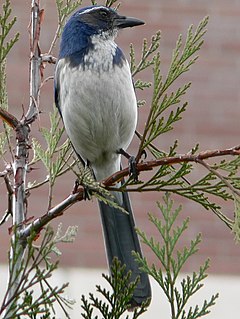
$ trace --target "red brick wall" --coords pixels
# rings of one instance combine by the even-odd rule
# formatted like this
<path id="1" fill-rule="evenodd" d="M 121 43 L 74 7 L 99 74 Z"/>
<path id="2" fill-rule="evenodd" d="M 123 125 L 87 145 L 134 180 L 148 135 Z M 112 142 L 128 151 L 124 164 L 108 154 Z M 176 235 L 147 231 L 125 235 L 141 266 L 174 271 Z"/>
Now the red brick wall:
<path id="1" fill-rule="evenodd" d="M 186 74 L 177 84 L 192 80 L 192 86 L 185 98 L 190 103 L 182 121 L 176 125 L 175 130 L 165 135 L 159 139 L 159 145 L 164 149 L 168 149 L 175 139 L 179 139 L 179 152 L 184 153 L 197 143 L 201 144 L 201 150 L 230 147 L 239 143 L 239 107 L 240 97 L 239 90 L 240 68 L 240 2 L 236 0 L 197 0 L 193 1 L 185 0 L 148 0 L 122 0 L 122 12 L 142 19 L 147 22 L 145 26 L 121 32 L 117 42 L 128 52 L 128 43 L 133 42 L 137 47 L 139 53 L 142 36 L 149 39 L 156 30 L 161 29 L 162 33 L 161 49 L 162 65 L 162 70 L 165 75 L 171 58 L 171 53 L 179 33 L 185 35 L 188 27 L 192 22 L 195 26 L 206 15 L 211 15 L 205 42 L 200 54 L 200 59 L 190 72 Z M 223 223 L 216 218 L 211 212 L 205 211 L 201 206 L 176 197 L 177 203 L 183 203 L 182 217 L 191 216 L 191 223 L 184 239 L 184 244 L 198 233 L 202 232 L 203 238 L 199 253 L 192 258 L 184 270 L 195 269 L 201 260 L 211 257 L 211 271 L 221 273 L 239 273 L 240 267 L 240 247 L 234 243 L 233 236 Z M 105 256 L 97 205 L 95 201 L 76 204 L 53 225 L 63 222 L 64 226 L 73 225 L 79 225 L 79 232 L 75 243 L 62 247 L 63 254 L 61 261 L 62 265 L 93 267 L 102 267 L 106 265 Z M 27 29 L 29 21 L 30 1 L 12 0 L 13 6 L 13 13 L 19 17 L 16 27 L 21 33 L 20 40 L 11 53 L 8 60 L 8 82 L 10 111 L 19 116 L 22 114 L 22 107 L 27 108 L 28 102 L 28 69 L 29 45 Z M 149 194 L 132 194 L 137 225 L 149 234 L 157 234 L 152 226 L 148 223 L 146 213 L 151 212 L 158 214 L 155 201 L 161 199 L 162 193 L 153 193 Z M 53 0 L 40 1 L 45 9 L 45 20 L 42 30 L 41 45 L 42 53 L 48 49 L 56 27 L 56 12 Z M 43 91 L 41 99 L 41 109 L 42 113 L 39 123 L 35 123 L 32 135 L 36 134 L 40 125 L 46 125 L 48 112 L 52 109 L 53 101 L 52 90 L 52 84 L 50 80 Z M 39 216 L 46 211 L 46 203 L 47 189 L 33 191 L 29 203 L 29 216 Z M 57 189 L 54 194 L 54 203 L 57 203 L 71 192 L 74 176 L 70 174 L 59 180 Z M 5 249 L 8 245 L 9 238 L 7 230 L 9 223 L 0 228 L 1 255 L 0 262 L 5 262 L 7 257 Z M 28 176 L 30 181 L 34 178 L 43 179 L 45 174 L 40 168 Z M 223 212 L 233 217 L 233 205 L 224 203 Z M 1 191 L 1 213 L 6 207 L 6 200 L 3 185 Z M 141 110 L 139 123 L 144 124 L 147 108 Z M 136 151 L 137 144 L 136 140 L 129 149 L 132 154 Z M 46 75 L 53 72 L 53 66 L 47 66 Z M 199 175 L 203 170 L 196 166 L 196 171 Z M 144 97 L 148 100 L 150 96 L 150 89 Z M 148 250 L 144 247 L 146 255 L 151 256 Z M 151 75 L 147 74 L 146 79 L 151 79 Z M 87 5 L 91 1 L 83 1 Z"/>

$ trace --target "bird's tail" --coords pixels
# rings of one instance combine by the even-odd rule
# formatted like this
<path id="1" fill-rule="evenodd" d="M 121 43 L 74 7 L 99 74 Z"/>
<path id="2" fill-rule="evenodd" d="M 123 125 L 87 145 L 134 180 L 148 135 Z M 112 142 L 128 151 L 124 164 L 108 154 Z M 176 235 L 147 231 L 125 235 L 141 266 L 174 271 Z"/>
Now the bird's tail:
<path id="1" fill-rule="evenodd" d="M 140 270 L 138 265 L 133 256 L 132 251 L 138 252 L 142 256 L 140 244 L 135 228 L 134 218 L 128 194 L 127 192 L 117 194 L 122 196 L 122 207 L 129 213 L 127 214 L 116 208 L 111 207 L 102 202 L 99 202 L 106 248 L 107 257 L 109 266 L 111 266 L 114 257 L 117 257 L 121 263 L 126 265 L 126 273 L 130 270 L 132 274 L 131 281 L 133 281 L 138 277 L 140 278 L 139 282 L 134 292 L 132 301 L 130 302 L 132 307 L 141 305 L 143 301 L 150 300 L 151 296 L 151 289 L 148 275 Z"/>

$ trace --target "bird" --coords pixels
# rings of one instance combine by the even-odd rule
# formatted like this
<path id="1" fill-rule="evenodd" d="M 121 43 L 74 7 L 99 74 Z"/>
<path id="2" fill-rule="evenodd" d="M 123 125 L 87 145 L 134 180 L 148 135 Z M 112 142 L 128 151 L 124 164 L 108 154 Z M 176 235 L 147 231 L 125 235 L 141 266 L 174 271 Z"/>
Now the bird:
<path id="1" fill-rule="evenodd" d="M 137 123 L 137 101 L 129 64 L 122 51 L 115 41 L 118 31 L 125 28 L 143 25 L 143 21 L 135 18 L 120 15 L 117 10 L 105 6 L 95 5 L 78 9 L 69 19 L 64 26 L 60 42 L 59 54 L 55 71 L 54 81 L 55 93 L 55 103 L 61 115 L 66 132 L 79 159 L 87 166 L 91 167 L 96 181 L 101 181 L 121 169 L 121 150 L 125 151 L 128 147 L 133 138 Z M 128 193 L 114 191 L 113 195 L 117 204 L 125 209 L 128 213 L 99 201 L 102 225 L 108 263 L 110 270 L 114 257 L 117 257 L 125 267 L 126 272 L 131 271 L 131 282 L 139 278 L 130 303 L 133 308 L 139 306 L 151 300 L 151 288 L 148 275 L 140 269 L 132 253 L 134 251 L 142 255 L 139 239 L 135 229 L 135 221 Z"/>

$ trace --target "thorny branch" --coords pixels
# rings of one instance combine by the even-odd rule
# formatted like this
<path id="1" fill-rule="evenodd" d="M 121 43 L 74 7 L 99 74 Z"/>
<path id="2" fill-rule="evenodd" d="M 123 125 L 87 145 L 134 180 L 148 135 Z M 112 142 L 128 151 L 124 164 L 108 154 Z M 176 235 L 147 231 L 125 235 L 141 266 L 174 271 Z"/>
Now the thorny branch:
<path id="1" fill-rule="evenodd" d="M 42 66 L 41 51 L 39 45 L 39 40 L 41 27 L 44 11 L 39 9 L 39 0 L 32 0 L 32 5 L 31 20 L 29 28 L 30 38 L 30 51 L 31 56 L 29 70 L 30 68 L 30 103 L 28 111 L 25 117 L 25 123 L 31 124 L 36 118 L 38 114 L 39 96 L 38 94 L 41 81 L 42 71 Z"/>
<path id="2" fill-rule="evenodd" d="M 13 192 L 14 194 L 13 190 L 9 177 L 9 171 L 11 171 L 11 169 L 6 168 L 6 170 L 5 171 L 0 173 L 0 177 L 3 177 L 5 182 L 8 195 L 8 205 L 7 209 L 4 214 L 4 215 L 0 221 L 0 226 L 6 222 L 9 217 L 9 216 L 13 216 Z"/>
<path id="3" fill-rule="evenodd" d="M 30 31 L 30 51 L 31 56 L 30 63 L 30 101 L 29 108 L 26 115 L 20 120 L 18 120 L 7 112 L 1 109 L 0 114 L 4 121 L 14 128 L 16 136 L 16 150 L 14 162 L 12 166 L 14 183 L 13 181 L 12 209 L 13 215 L 13 224 L 19 231 L 23 230 L 25 226 L 24 222 L 26 218 L 27 199 L 26 192 L 26 176 L 28 168 L 30 123 L 31 125 L 37 117 L 38 113 L 38 95 L 41 79 L 40 75 L 41 69 L 41 64 L 39 43 L 40 29 L 43 11 L 39 11 L 39 0 L 32 0 Z M 18 246 L 19 255 L 14 268 L 16 273 L 21 267 L 22 258 L 23 258 L 26 245 L 26 238 L 22 238 L 18 243 L 19 247 Z M 18 277 L 14 275 L 13 277 L 9 276 L 9 281 L 12 278 L 16 278 L 13 283 L 10 283 L 10 288 L 7 295 L 6 303 L 11 300 L 18 288 Z M 9 268 L 9 272 L 10 274 L 13 261 L 13 252 L 11 249 Z M 6 313 L 11 313 L 12 306 L 10 302 L 7 308 L 6 306 Z M 13 244 L 15 239 L 13 234 Z"/>

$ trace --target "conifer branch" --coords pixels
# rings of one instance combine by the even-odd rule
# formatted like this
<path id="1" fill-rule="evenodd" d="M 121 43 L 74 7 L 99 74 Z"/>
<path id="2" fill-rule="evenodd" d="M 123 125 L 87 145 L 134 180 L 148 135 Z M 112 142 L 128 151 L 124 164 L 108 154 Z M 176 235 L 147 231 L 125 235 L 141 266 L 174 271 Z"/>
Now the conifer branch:
<path id="1" fill-rule="evenodd" d="M 205 151 L 197 154 L 184 154 L 172 157 L 165 157 L 158 159 L 150 161 L 144 161 L 137 164 L 137 169 L 139 172 L 152 170 L 155 167 L 162 166 L 166 166 L 188 162 L 194 162 L 199 164 L 205 166 L 204 160 L 209 158 L 225 156 L 228 155 L 233 156 L 240 155 L 240 145 L 228 149 L 220 150 Z M 53 219 L 54 219 L 60 216 L 70 207 L 77 202 L 85 199 L 85 192 L 84 187 L 80 186 L 74 193 L 69 195 L 68 197 L 46 213 L 42 217 L 38 218 L 28 225 L 25 229 L 21 231 L 21 236 L 26 239 L 32 231 L 38 232 Z M 88 183 L 88 187 L 89 191 L 93 194 L 101 193 L 101 185 L 105 188 L 110 189 L 119 190 L 113 187 L 116 183 L 124 177 L 129 176 L 129 170 L 130 169 L 126 168 L 122 170 L 115 173 L 103 181 L 97 187 L 97 184 L 92 185 L 92 190 L 91 187 L 91 183 Z M 228 227 L 232 228 L 233 222 L 223 214 L 216 209 L 214 209 L 214 212 L 219 218 L 225 222 Z M 137 187 L 136 189 L 128 187 L 127 191 L 130 192 L 134 191 L 138 191 Z M 151 191 L 157 191 L 157 189 L 151 189 Z M 150 191 L 142 189 L 141 191 Z M 161 191 L 165 191 L 164 189 Z"/>
<path id="2" fill-rule="evenodd" d="M 197 305 L 188 307 L 188 303 L 191 297 L 199 291 L 203 286 L 203 281 L 207 276 L 206 272 L 209 267 L 209 260 L 207 259 L 204 264 L 200 267 L 198 272 L 194 272 L 181 280 L 180 285 L 178 277 L 183 267 L 187 262 L 198 250 L 198 246 L 201 241 L 201 236 L 199 233 L 194 240 L 191 240 L 189 245 L 184 247 L 182 250 L 178 250 L 176 246 L 184 232 L 188 227 L 189 219 L 184 220 L 179 226 L 175 226 L 178 217 L 182 207 L 173 208 L 173 202 L 167 193 L 163 198 L 163 204 L 159 202 L 158 206 L 161 211 L 161 217 L 156 217 L 149 213 L 149 220 L 156 228 L 159 234 L 158 241 L 151 237 L 149 239 L 143 231 L 138 230 L 138 233 L 143 243 L 149 247 L 158 260 L 158 265 L 154 264 L 150 266 L 145 258 L 142 258 L 139 254 L 135 253 L 134 254 L 142 270 L 148 273 L 156 281 L 163 291 L 170 305 L 171 314 L 171 318 L 196 319 L 209 313 L 211 307 L 215 304 L 218 294 L 213 295 L 209 300 L 205 300 L 201 308 Z"/>
<path id="3" fill-rule="evenodd" d="M 201 152 L 197 154 L 180 154 L 175 156 L 169 157 L 164 157 L 148 161 L 144 161 L 137 164 L 137 169 L 139 172 L 152 170 L 155 167 L 162 166 L 166 166 L 183 163 L 193 162 L 201 164 L 200 161 L 211 158 L 227 156 L 240 156 L 240 144 L 231 148 L 226 149 L 222 150 L 210 150 Z M 114 185 L 116 182 L 129 175 L 129 170 L 130 169 L 126 168 L 117 172 L 104 180 L 102 183 L 107 186 Z"/>

